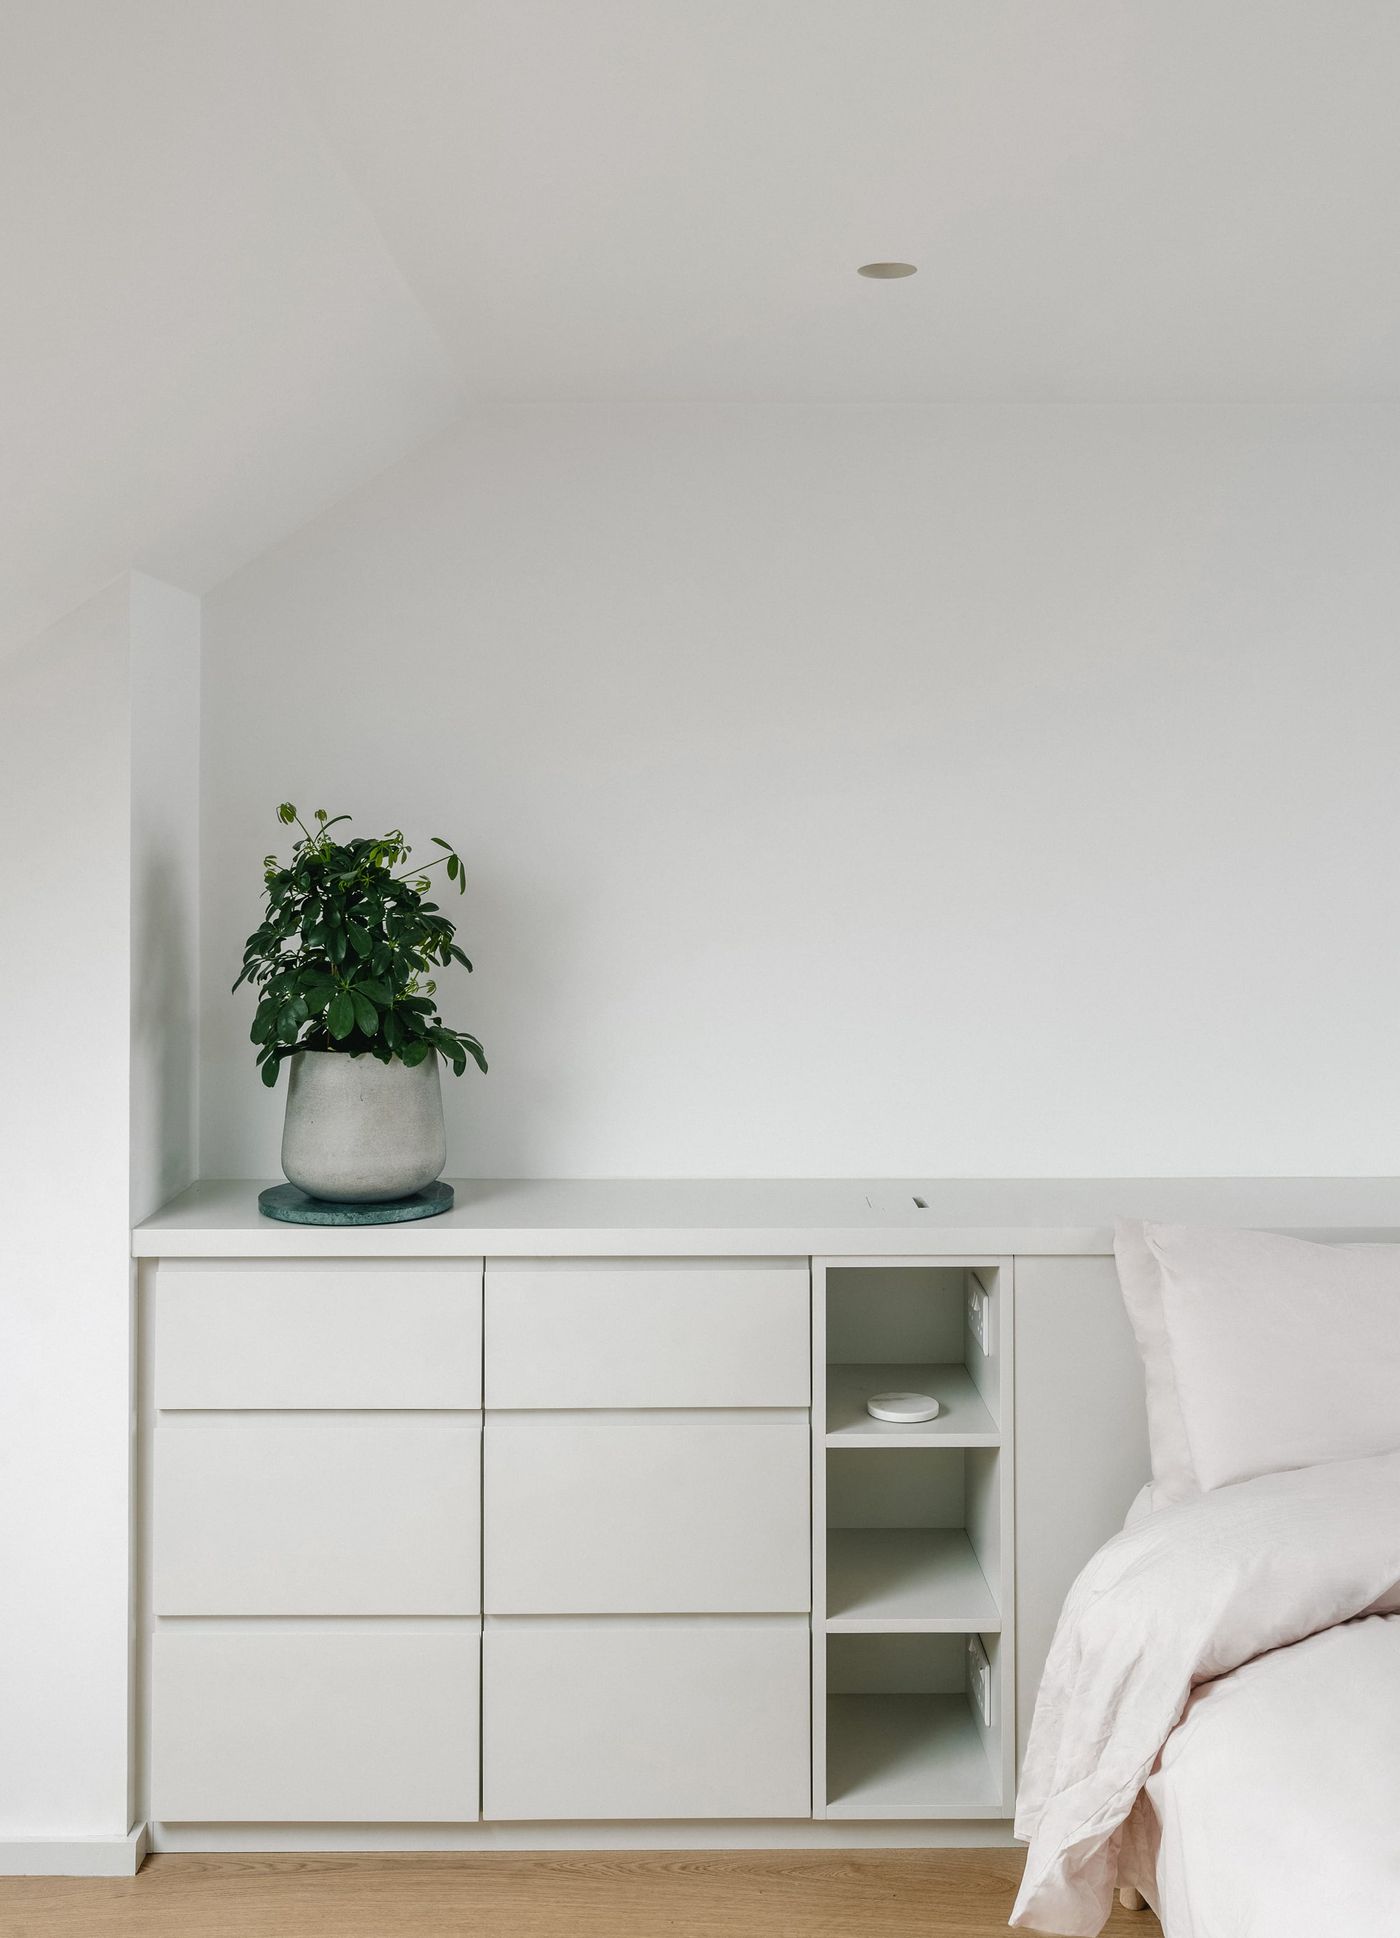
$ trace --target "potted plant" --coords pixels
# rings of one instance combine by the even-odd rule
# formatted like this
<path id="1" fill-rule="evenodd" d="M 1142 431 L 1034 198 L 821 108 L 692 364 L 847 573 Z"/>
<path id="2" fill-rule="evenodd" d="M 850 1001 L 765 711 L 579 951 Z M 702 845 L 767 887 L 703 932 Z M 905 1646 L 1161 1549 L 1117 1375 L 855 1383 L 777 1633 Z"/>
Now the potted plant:
<path id="1" fill-rule="evenodd" d="M 375 839 L 335 840 L 330 830 L 351 817 L 317 810 L 309 830 L 291 803 L 283 803 L 277 818 L 301 831 L 285 867 L 274 854 L 264 858 L 266 915 L 248 940 L 235 990 L 246 980 L 257 986 L 258 1001 L 250 1032 L 265 1085 L 275 1086 L 282 1062 L 291 1061 L 282 1150 L 286 1178 L 311 1197 L 342 1203 L 377 1204 L 406 1197 L 437 1180 L 447 1159 L 438 1066 L 439 1056 L 460 1076 L 471 1059 L 485 1073 L 486 1059 L 478 1039 L 445 1023 L 437 1009 L 434 969 L 471 964 L 455 940 L 454 925 L 427 896 L 432 886 L 428 870 L 440 866 L 463 893 L 465 872 L 457 850 L 435 835 L 440 854 L 422 868 L 409 864 L 411 850 L 398 829 Z"/>

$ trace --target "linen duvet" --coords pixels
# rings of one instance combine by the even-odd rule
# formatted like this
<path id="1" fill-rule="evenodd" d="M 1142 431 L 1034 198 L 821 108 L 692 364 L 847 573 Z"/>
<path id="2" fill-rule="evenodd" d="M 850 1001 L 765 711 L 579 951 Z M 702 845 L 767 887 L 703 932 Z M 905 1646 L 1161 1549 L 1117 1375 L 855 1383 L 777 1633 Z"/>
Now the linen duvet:
<path id="1" fill-rule="evenodd" d="M 1026 1756 L 1015 1830 L 1031 1844 L 1012 1925 L 1057 1934 L 1097 1934 L 1120 1881 L 1145 1889 L 1170 1938 L 1400 1938 L 1400 1454 L 1382 1454 L 1250 1478 L 1158 1511 L 1109 1542 L 1084 1569 L 1070 1593 L 1049 1654 Z"/>

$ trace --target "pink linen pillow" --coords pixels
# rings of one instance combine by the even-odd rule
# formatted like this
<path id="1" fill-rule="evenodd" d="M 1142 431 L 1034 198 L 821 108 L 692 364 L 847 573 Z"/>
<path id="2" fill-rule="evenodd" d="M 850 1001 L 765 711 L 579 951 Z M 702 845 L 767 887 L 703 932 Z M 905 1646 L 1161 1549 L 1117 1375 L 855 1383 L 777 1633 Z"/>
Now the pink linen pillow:
<path id="1" fill-rule="evenodd" d="M 1155 1508 L 1253 1475 L 1400 1449 L 1400 1245 L 1327 1245 L 1268 1233 L 1122 1222 L 1115 1234 L 1115 1253 L 1123 1294 L 1145 1368 Z"/>

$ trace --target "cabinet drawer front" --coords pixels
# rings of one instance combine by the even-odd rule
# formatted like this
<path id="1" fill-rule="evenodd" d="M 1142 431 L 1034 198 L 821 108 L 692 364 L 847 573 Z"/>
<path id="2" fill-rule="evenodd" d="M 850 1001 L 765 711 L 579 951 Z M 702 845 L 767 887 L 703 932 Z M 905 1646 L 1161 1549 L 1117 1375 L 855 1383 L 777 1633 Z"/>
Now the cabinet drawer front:
<path id="1" fill-rule="evenodd" d="M 155 1404 L 163 1409 L 477 1409 L 481 1402 L 481 1261 L 421 1261 L 398 1267 L 373 1261 L 315 1262 L 160 1263 L 155 1276 Z"/>
<path id="2" fill-rule="evenodd" d="M 810 1287 L 807 1261 L 500 1261 L 492 1260 L 486 1274 L 486 1404 L 502 1408 L 561 1408 L 808 1406 L 810 1398 Z"/>
<path id="3" fill-rule="evenodd" d="M 335 1624 L 302 1629 L 162 1628 L 153 1639 L 151 1813 L 166 1821 L 418 1822 L 471 1820 L 478 1816 L 478 1700 L 480 1640 L 478 1623 L 450 1624 L 426 1630 L 348 1630 Z"/>
<path id="4" fill-rule="evenodd" d="M 153 1607 L 161 1615 L 473 1614 L 479 1611 L 480 1430 L 472 1426 L 272 1426 L 255 1424 L 167 1427 L 154 1433 Z"/>
<path id="5" fill-rule="evenodd" d="M 753 1621 L 565 1622 L 488 1623 L 484 1641 L 483 1738 L 484 1816 L 497 1819 L 774 1818 L 810 1816 L 809 1632 L 806 1623 L 788 1616 Z"/>
<path id="6" fill-rule="evenodd" d="M 666 1613 L 806 1611 L 810 1606 L 809 1435 L 805 1426 L 561 1420 L 520 1415 L 488 1417 L 485 1444 L 485 1608 L 498 1613 Z"/>

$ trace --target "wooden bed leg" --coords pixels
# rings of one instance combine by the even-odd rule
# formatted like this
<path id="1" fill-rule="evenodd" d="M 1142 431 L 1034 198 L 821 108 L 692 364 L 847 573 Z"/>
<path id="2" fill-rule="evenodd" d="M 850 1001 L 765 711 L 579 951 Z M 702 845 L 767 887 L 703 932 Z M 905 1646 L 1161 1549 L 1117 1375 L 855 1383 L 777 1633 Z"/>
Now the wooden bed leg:
<path id="1" fill-rule="evenodd" d="M 1124 1909 L 1134 1911 L 1144 1910 L 1146 1904 L 1141 1894 L 1135 1888 L 1125 1886 L 1119 1889 L 1119 1897 L 1120 1903 Z"/>

